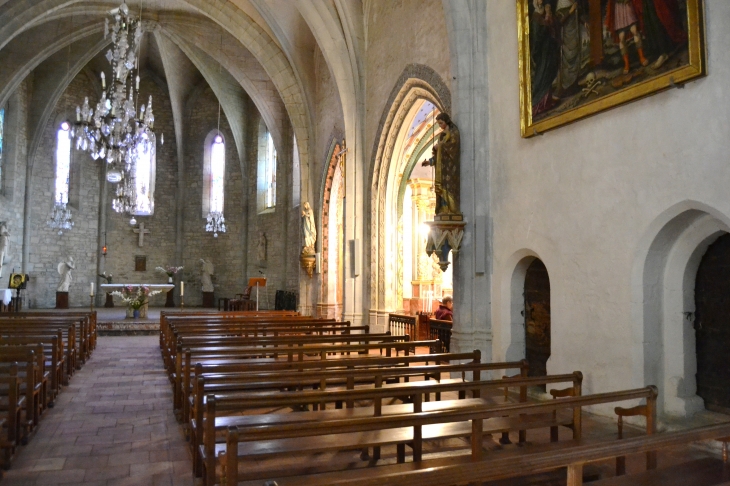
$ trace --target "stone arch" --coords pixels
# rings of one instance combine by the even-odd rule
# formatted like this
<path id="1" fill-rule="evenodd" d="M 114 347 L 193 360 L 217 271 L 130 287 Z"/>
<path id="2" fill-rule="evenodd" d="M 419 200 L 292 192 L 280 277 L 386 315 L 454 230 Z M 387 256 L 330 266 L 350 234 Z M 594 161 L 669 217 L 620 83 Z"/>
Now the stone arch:
<path id="1" fill-rule="evenodd" d="M 337 283 L 336 276 L 331 275 L 329 256 L 331 245 L 338 245 L 338 241 L 330 242 L 330 219 L 332 211 L 337 211 L 337 207 L 332 207 L 333 196 L 338 198 L 338 194 L 332 191 L 340 189 L 335 178 L 339 170 L 341 171 L 339 154 L 343 146 L 333 137 L 327 157 L 328 162 L 323 173 L 320 207 L 320 248 L 321 290 L 318 313 L 324 317 L 339 317 L 342 310 L 337 308 L 338 301 L 336 293 L 338 289 L 331 287 Z M 344 257 L 340 253 L 339 258 Z"/>
<path id="2" fill-rule="evenodd" d="M 695 335 L 692 321 L 695 309 L 694 293 L 697 270 L 708 247 L 721 235 L 730 232 L 730 219 L 715 209 L 695 201 L 685 201 L 672 207 L 657 217 L 642 240 L 632 274 L 632 313 L 635 318 L 633 342 L 643 344 L 643 348 L 635 347 L 634 355 L 641 374 L 634 377 L 637 382 L 648 385 L 657 385 L 659 389 L 658 409 L 663 414 L 686 417 L 705 408 L 702 399 L 696 395 L 696 362 Z"/>
<path id="3" fill-rule="evenodd" d="M 381 328 L 385 326 L 385 320 L 393 304 L 392 296 L 396 295 L 395 278 L 386 272 L 386 256 L 388 249 L 386 238 L 387 211 L 388 201 L 394 202 L 399 184 L 394 179 L 392 159 L 397 141 L 406 122 L 406 118 L 415 104 L 422 100 L 430 101 L 441 113 L 450 109 L 450 95 L 448 89 L 437 73 L 427 66 L 419 65 L 409 65 L 401 75 L 392 91 L 376 135 L 371 166 L 371 196 L 369 202 L 369 211 L 372 216 L 370 227 L 370 256 L 371 260 L 370 279 L 370 300 L 371 316 L 375 312 L 375 318 Z"/>

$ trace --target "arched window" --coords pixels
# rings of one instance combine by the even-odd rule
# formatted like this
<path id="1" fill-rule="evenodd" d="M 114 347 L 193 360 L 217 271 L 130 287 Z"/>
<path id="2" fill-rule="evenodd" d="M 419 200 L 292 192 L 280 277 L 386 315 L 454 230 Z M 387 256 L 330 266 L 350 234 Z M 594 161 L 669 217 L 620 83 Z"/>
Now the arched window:
<path id="1" fill-rule="evenodd" d="M 3 153 L 4 131 L 5 109 L 0 107 L 0 194 L 4 186 L 4 170 L 3 172 L 4 166 Z"/>
<path id="2" fill-rule="evenodd" d="M 276 204 L 276 175 L 277 153 L 270 133 L 267 133 L 266 172 L 266 208 L 274 208 Z"/>
<path id="3" fill-rule="evenodd" d="M 275 211 L 276 201 L 276 175 L 277 153 L 272 136 L 267 126 L 262 120 L 259 125 L 257 175 L 257 208 L 259 213 L 268 213 Z"/>
<path id="4" fill-rule="evenodd" d="M 137 158 L 135 164 L 134 174 L 136 194 L 136 208 L 135 215 L 152 215 L 154 211 L 154 193 L 156 169 L 156 146 L 154 134 L 150 140 L 145 133 L 142 140 L 137 147 Z"/>
<path id="5" fill-rule="evenodd" d="M 217 130 L 213 130 L 206 138 L 204 151 L 203 194 L 203 217 L 207 217 L 209 213 L 217 212 L 223 214 L 224 208 L 225 152 L 225 139 Z"/>
<path id="6" fill-rule="evenodd" d="M 68 203 L 71 153 L 70 127 L 69 123 L 65 121 L 61 123 L 57 132 L 56 159 L 55 181 L 54 194 L 54 202 L 64 204 Z"/>

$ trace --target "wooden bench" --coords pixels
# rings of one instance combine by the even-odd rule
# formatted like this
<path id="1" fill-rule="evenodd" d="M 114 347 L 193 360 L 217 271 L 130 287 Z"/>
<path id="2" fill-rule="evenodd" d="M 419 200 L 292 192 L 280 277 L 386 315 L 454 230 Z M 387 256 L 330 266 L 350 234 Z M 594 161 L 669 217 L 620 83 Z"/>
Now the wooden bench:
<path id="1" fill-rule="evenodd" d="M 336 359 L 354 354 L 360 355 L 375 352 L 389 356 L 401 354 L 415 354 L 417 347 L 435 348 L 441 344 L 437 341 L 430 341 L 400 342 L 391 342 L 356 344 L 309 344 L 272 348 L 250 347 L 204 347 L 185 350 L 185 360 L 183 364 L 183 349 L 179 348 L 176 357 L 176 364 L 174 372 L 170 377 L 173 383 L 173 395 L 176 412 L 181 412 L 182 406 L 183 374 L 189 376 L 192 362 L 228 359 L 248 360 L 259 358 L 269 361 L 283 360 L 288 362 L 310 360 L 317 360 Z"/>
<path id="2" fill-rule="evenodd" d="M 48 406 L 52 408 L 54 403 L 54 399 L 60 391 L 60 385 L 63 381 L 64 371 L 63 346 L 62 336 L 60 332 L 56 335 L 49 334 L 45 335 L 8 336 L 0 332 L 0 346 L 11 345 L 38 345 L 42 346 L 46 369 L 49 371 L 51 380 L 50 389 L 48 392 Z"/>
<path id="3" fill-rule="evenodd" d="M 26 398 L 21 392 L 21 379 L 18 374 L 18 364 L 14 363 L 9 366 L 0 368 L 0 403 L 0 447 L 3 451 L 3 461 L 2 465 L 3 469 L 9 469 L 11 459 L 16 447 L 20 444 L 21 438 L 24 437 L 22 423 L 22 413 L 25 407 Z"/>
<path id="4" fill-rule="evenodd" d="M 515 368 L 521 368 L 526 376 L 527 366 L 525 361 L 503 363 L 482 363 L 474 362 L 465 364 L 386 368 L 380 367 L 279 374 L 240 373 L 235 375 L 227 374 L 202 374 L 203 366 L 197 366 L 198 375 L 195 384 L 195 392 L 190 400 L 192 413 L 190 421 L 190 434 L 194 458 L 198 457 L 198 450 L 203 438 L 200 425 L 204 423 L 204 411 L 206 404 L 206 397 L 213 393 L 218 396 L 219 402 L 227 402 L 213 413 L 216 433 L 229 425 L 246 423 L 250 425 L 270 423 L 275 417 L 270 414 L 263 416 L 229 417 L 243 411 L 272 406 L 288 406 L 300 408 L 311 404 L 315 411 L 325 410 L 327 403 L 346 404 L 347 408 L 353 408 L 356 400 L 336 395 L 338 389 L 329 394 L 314 393 L 301 390 L 297 392 L 281 392 L 280 390 L 313 383 L 325 391 L 328 381 L 344 385 L 347 390 L 354 390 L 356 386 L 390 390 L 395 387 L 391 397 L 408 398 L 414 391 L 429 401 L 431 392 L 423 392 L 422 385 L 434 385 L 430 388 L 436 401 L 440 401 L 442 392 L 454 390 L 443 388 L 447 385 L 465 383 L 466 373 L 471 374 L 472 384 L 481 384 L 481 372 Z M 356 401 L 371 400 L 382 403 L 384 396 L 368 394 L 361 387 Z M 547 378 L 553 383 L 577 380 L 574 375 Z M 462 375 L 462 379 L 443 379 L 441 373 L 458 373 Z M 393 378 L 398 379 L 425 378 L 427 381 L 405 382 L 392 382 Z M 275 416 L 286 421 L 303 415 L 298 413 Z M 461 386 L 457 391 L 461 399 L 466 398 L 467 387 Z M 486 382 L 485 388 L 493 387 L 493 382 Z M 362 407 L 361 412 L 372 414 Z M 500 380 L 500 385 L 504 387 L 504 382 Z"/>
<path id="5" fill-rule="evenodd" d="M 571 408 L 574 416 L 572 443 L 581 443 L 581 407 L 629 400 L 644 399 L 655 411 L 656 387 L 566 398 L 536 403 L 520 403 L 497 406 L 482 405 L 460 409 L 422 412 L 320 422 L 273 425 L 264 427 L 229 427 L 224 454 L 224 480 L 227 485 L 239 484 L 239 458 L 257 458 L 287 450 L 287 454 L 347 448 L 359 448 L 366 445 L 412 444 L 414 463 L 408 467 L 399 463 L 397 483 L 393 466 L 381 466 L 353 471 L 317 474 L 288 480 L 284 477 L 275 479 L 278 484 L 359 484 L 356 478 L 369 478 L 364 484 L 383 486 L 387 484 L 452 485 L 482 482 L 484 478 L 473 474 L 472 464 L 485 465 L 480 470 L 488 473 L 488 479 L 501 479 L 490 466 L 496 464 L 495 470 L 505 463 L 500 458 L 501 453 L 490 453 L 486 460 L 482 444 L 483 435 L 494 429 L 493 425 L 505 420 L 504 415 L 509 416 L 511 423 L 505 427 L 515 430 L 537 426 L 549 426 L 547 421 L 536 417 L 553 417 L 552 412 Z M 432 460 L 422 458 L 423 441 L 428 437 L 451 428 L 458 423 L 465 424 L 459 433 L 470 438 L 469 455 L 461 460 L 457 457 L 449 457 L 449 461 L 457 462 L 461 468 L 470 472 L 451 476 L 439 475 L 438 481 L 423 482 L 417 473 L 406 479 L 402 473 L 406 471 L 421 472 L 434 469 Z M 527 472 L 521 466 L 525 463 L 512 456 L 508 460 L 511 478 Z M 549 452 L 563 454 L 566 448 L 559 443 L 546 446 Z M 524 453 L 517 456 L 528 460 L 538 455 L 537 450 L 534 454 Z M 251 476 L 246 484 L 262 484 L 262 480 Z M 571 481 L 571 473 L 569 468 L 568 485 L 579 484 Z M 223 448 L 217 445 L 213 452 L 223 452 Z M 319 440 L 300 440 L 315 437 Z M 207 484 L 213 484 L 209 476 Z"/>
<path id="6" fill-rule="evenodd" d="M 681 447 L 701 441 L 716 440 L 723 442 L 723 450 L 727 451 L 727 440 L 730 433 L 730 422 L 677 432 L 668 432 L 622 440 L 582 440 L 565 442 L 560 447 L 538 448 L 532 451 L 494 455 L 475 461 L 469 456 L 454 457 L 341 472 L 278 478 L 267 481 L 238 482 L 239 485 L 300 486 L 328 485 L 333 486 L 393 486 L 416 483 L 420 486 L 445 486 L 465 484 L 480 484 L 487 481 L 504 480 L 537 473 L 567 468 L 567 486 L 579 486 L 583 484 L 582 470 L 585 464 L 600 461 L 608 461 L 620 456 L 651 453 L 661 449 Z M 601 479 L 586 484 L 598 486 L 729 486 L 727 456 L 725 452 L 723 459 L 708 458 L 692 460 L 632 475 Z"/>
<path id="7" fill-rule="evenodd" d="M 203 363 L 198 362 L 194 366 L 196 376 L 203 376 L 207 374 L 236 374 L 240 373 L 259 374 L 299 374 L 307 371 L 348 370 L 409 366 L 417 363 L 438 365 L 452 363 L 456 361 L 469 361 L 479 364 L 481 357 L 480 351 L 476 350 L 468 353 L 434 354 L 384 357 L 376 355 L 366 355 L 356 358 L 350 357 L 334 360 L 300 361 L 284 362 L 280 361 L 232 360 L 223 360 L 207 361 Z M 185 357 L 185 364 L 183 378 L 183 421 L 189 420 L 193 400 L 191 396 L 194 389 L 195 379 L 191 376 L 192 364 L 191 354 L 189 349 Z"/>
<path id="8" fill-rule="evenodd" d="M 469 410 L 475 407 L 501 407 L 505 404 L 496 404 L 481 393 L 487 390 L 501 388 L 507 382 L 526 387 L 549 383 L 571 383 L 573 387 L 580 388 L 582 380 L 580 373 L 545 377 L 517 378 L 454 383 L 412 382 L 378 388 L 338 391 L 283 393 L 274 397 L 245 397 L 240 394 L 209 395 L 207 399 L 204 425 L 203 446 L 199 451 L 207 481 L 210 485 L 216 457 L 226 446 L 216 442 L 215 427 L 237 427 L 248 430 L 252 426 L 273 426 L 295 422 L 303 427 L 311 423 L 336 424 L 340 419 L 345 421 L 394 416 L 404 418 L 422 412 Z M 321 442 L 328 444 L 329 451 L 374 448 L 373 456 L 376 461 L 380 455 L 379 448 L 384 445 L 397 445 L 399 462 L 405 461 L 405 445 L 411 441 L 402 439 L 412 432 L 404 428 L 396 431 L 393 442 L 387 442 L 388 432 L 380 433 L 381 429 L 373 424 L 371 429 L 364 429 L 359 431 L 370 435 L 375 442 L 352 442 L 362 440 L 359 433 L 341 438 L 326 437 L 321 440 L 313 440 L 307 447 L 316 447 Z M 227 417 L 221 420 L 217 419 L 218 409 L 233 411 L 248 407 L 253 409 L 278 405 L 279 407 L 314 402 L 332 402 L 337 400 L 357 402 L 365 400 L 372 401 L 373 406 L 311 412 L 312 417 L 303 422 L 298 421 L 300 413 L 276 414 L 267 414 L 263 416 Z M 498 433 L 559 425 L 572 427 L 575 435 L 580 429 L 580 417 L 575 414 L 557 417 L 543 413 L 534 414 L 527 419 L 497 416 L 490 423 L 489 432 Z M 468 436 L 469 424 L 452 422 L 442 427 L 429 427 L 428 440 Z M 465 399 L 425 402 L 425 395 L 443 393 L 449 391 L 458 393 Z M 411 402 L 406 405 L 383 405 L 384 401 L 401 397 Z M 290 440 L 283 449 L 276 451 L 288 451 L 297 440 Z M 465 392 L 470 392 L 477 403 L 466 399 Z M 414 448 L 414 454 L 417 458 L 420 453 L 417 444 Z M 267 444 L 266 450 L 273 451 Z"/>

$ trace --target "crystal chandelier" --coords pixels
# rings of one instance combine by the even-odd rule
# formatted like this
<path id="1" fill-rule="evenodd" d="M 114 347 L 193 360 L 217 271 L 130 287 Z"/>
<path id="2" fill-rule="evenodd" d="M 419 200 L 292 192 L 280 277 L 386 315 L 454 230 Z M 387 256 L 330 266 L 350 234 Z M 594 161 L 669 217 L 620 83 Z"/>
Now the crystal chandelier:
<path id="1" fill-rule="evenodd" d="M 69 230 L 73 227 L 74 223 L 71 219 L 72 215 L 70 210 L 65 202 L 62 200 L 55 202 L 49 219 L 46 224 L 51 228 L 58 231 L 58 235 L 62 235 L 64 230 Z"/>
<path id="2" fill-rule="evenodd" d="M 214 232 L 213 236 L 217 239 L 219 231 L 220 232 L 225 234 L 226 230 L 225 219 L 223 215 L 220 211 L 213 211 L 208 213 L 207 217 L 206 232 Z"/>
<path id="3" fill-rule="evenodd" d="M 151 95 L 146 106 L 143 102 L 138 111 L 139 95 L 138 53 L 142 34 L 141 20 L 132 16 L 126 3 L 122 3 L 120 7 L 111 11 L 114 21 L 111 31 L 112 48 L 105 55 L 111 66 L 111 80 L 107 89 L 105 72 L 101 72 L 102 95 L 95 109 L 90 106 L 88 97 L 85 97 L 84 104 L 76 109 L 76 120 L 74 132 L 77 149 L 88 152 L 94 160 L 105 160 L 110 165 L 106 175 L 109 182 L 118 183 L 130 179 L 138 149 L 145 146 L 155 140 L 153 132 L 154 120 Z M 134 201 L 127 184 L 120 195 L 119 186 L 113 206 L 116 212 L 131 212 L 135 209 L 129 203 Z M 109 19 L 105 24 L 105 39 L 109 34 Z"/>

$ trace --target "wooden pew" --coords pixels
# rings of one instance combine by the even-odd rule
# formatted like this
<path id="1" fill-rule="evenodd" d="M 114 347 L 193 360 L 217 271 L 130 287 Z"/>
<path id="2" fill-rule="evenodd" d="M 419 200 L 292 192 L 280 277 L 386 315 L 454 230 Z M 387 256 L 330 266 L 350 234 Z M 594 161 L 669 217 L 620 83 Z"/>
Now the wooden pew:
<path id="1" fill-rule="evenodd" d="M 25 406 L 26 397 L 21 394 L 21 380 L 18 374 L 18 363 L 13 363 L 8 367 L 4 367 L 0 368 L 0 402 L 0 443 L 0 447 L 3 451 L 3 461 L 2 465 L 3 469 L 9 469 L 12 456 L 23 435 L 21 430 L 22 412 Z"/>
<path id="2" fill-rule="evenodd" d="M 325 410 L 327 403 L 346 401 L 348 409 L 354 407 L 354 400 L 330 395 L 312 395 L 300 389 L 300 394 L 292 391 L 281 394 L 280 389 L 317 384 L 321 390 L 327 389 L 327 383 L 344 386 L 349 390 L 355 389 L 356 385 L 376 388 L 403 385 L 399 390 L 409 390 L 409 384 L 417 389 L 424 384 L 437 384 L 442 385 L 458 383 L 463 384 L 467 374 L 471 374 L 472 382 L 481 382 L 482 373 L 486 371 L 509 369 L 521 369 L 523 376 L 527 375 L 527 361 L 496 363 L 480 363 L 476 361 L 463 364 L 444 364 L 414 367 L 405 366 L 387 367 L 382 366 L 279 373 L 228 373 L 204 374 L 202 365 L 196 365 L 195 392 L 191 398 L 190 436 L 194 459 L 198 457 L 198 446 L 203 442 L 200 424 L 204 423 L 205 397 L 212 393 L 229 398 L 236 396 L 233 400 L 238 402 L 218 411 L 224 414 L 215 417 L 215 430 L 219 431 L 228 426 L 257 420 L 255 416 L 239 417 L 229 417 L 242 411 L 260 408 L 261 403 L 248 401 L 254 397 L 263 399 L 267 404 L 278 403 L 299 407 L 311 404 L 315 410 Z M 461 373 L 462 379 L 442 379 L 441 373 Z M 566 375 L 552 382 L 573 380 L 573 375 Z M 370 400 L 372 396 L 360 394 L 358 400 Z M 416 378 L 425 378 L 428 382 L 407 382 Z M 440 389 L 433 392 L 437 401 L 441 399 Z M 459 391 L 461 399 L 466 398 L 464 387 Z M 393 383 L 393 378 L 406 381 Z M 430 393 L 425 393 L 425 400 L 429 400 Z M 279 402 L 282 397 L 289 402 Z M 273 416 L 267 415 L 267 422 Z"/>
<path id="3" fill-rule="evenodd" d="M 55 335 L 48 334 L 44 335 L 33 334 L 22 336 L 18 336 L 16 332 L 12 337 L 0 331 L 0 346 L 9 345 L 33 345 L 40 344 L 43 348 L 43 353 L 46 368 L 49 372 L 51 381 L 50 388 L 48 392 L 48 406 L 52 409 L 54 399 L 60 391 L 60 385 L 63 381 L 64 371 L 63 344 L 62 335 L 60 331 Z"/>
<path id="4" fill-rule="evenodd" d="M 437 365 L 463 361 L 480 362 L 481 354 L 479 350 L 468 353 L 434 354 L 384 357 L 376 355 L 366 355 L 355 358 L 350 357 L 337 360 L 300 361 L 286 362 L 264 362 L 252 360 L 223 360 L 212 362 L 196 363 L 194 367 L 196 376 L 204 376 L 208 374 L 232 374 L 247 373 L 252 376 L 284 374 L 297 376 L 305 372 L 335 370 L 350 370 L 395 367 L 405 367 L 416 364 Z M 195 379 L 191 377 L 189 371 L 193 368 L 191 355 L 188 349 L 185 359 L 185 372 L 183 376 L 183 423 L 190 421 L 193 402 L 192 393 L 195 389 Z"/>
<path id="5" fill-rule="evenodd" d="M 189 356 L 186 352 L 186 360 L 183 364 L 183 349 L 179 347 L 176 357 L 176 365 L 173 379 L 173 395 L 176 413 L 180 416 L 182 412 L 183 382 L 183 374 L 190 377 L 192 361 L 201 362 L 229 359 L 249 360 L 258 358 L 268 361 L 280 360 L 290 362 L 296 361 L 336 359 L 354 354 L 367 354 L 373 351 L 390 356 L 402 353 L 407 354 L 415 354 L 416 348 L 421 347 L 433 348 L 440 345 L 439 341 L 412 341 L 401 342 L 389 342 L 358 344 L 312 344 L 288 346 L 273 348 L 249 347 L 207 347 L 190 349 Z"/>
<path id="6" fill-rule="evenodd" d="M 663 449 L 686 446 L 700 441 L 717 440 L 722 442 L 726 451 L 730 423 L 725 423 L 676 432 L 668 432 L 622 440 L 569 441 L 561 446 L 515 453 L 502 453 L 475 461 L 467 456 L 425 460 L 420 462 L 384 466 L 342 472 L 297 476 L 266 481 L 239 482 L 238 485 L 301 486 L 327 485 L 334 486 L 393 486 L 416 483 L 420 486 L 446 486 L 478 483 L 515 478 L 522 476 L 567 468 L 567 486 L 579 486 L 583 484 L 582 470 L 585 464 L 600 461 L 608 461 L 620 456 L 632 454 L 644 454 Z M 597 486 L 725 486 L 729 485 L 726 454 L 722 459 L 707 458 L 693 460 L 632 475 L 601 479 L 586 484 Z"/>
<path id="7" fill-rule="evenodd" d="M 27 441 L 27 434 L 38 424 L 41 411 L 42 395 L 42 384 L 43 362 L 42 351 L 40 363 L 37 354 L 37 349 L 32 346 L 1 346 L 0 351 L 0 367 L 8 368 L 18 365 L 18 375 L 20 379 L 20 393 L 25 397 L 25 416 L 20 424 L 23 429 L 23 442 Z M 0 389 L 0 395 L 9 397 L 9 390 Z"/>
<path id="8" fill-rule="evenodd" d="M 74 324 L 40 323 L 34 321 L 25 323 L 13 323 L 9 324 L 0 322 L 0 334 L 10 336 L 33 336 L 41 334 L 55 334 L 60 337 L 62 343 L 65 343 L 65 347 L 60 359 L 63 362 L 64 368 L 62 372 L 61 384 L 67 385 L 70 377 L 76 370 L 76 366 L 78 353 L 78 342 L 75 338 L 76 334 L 76 327 Z"/>
<path id="9" fill-rule="evenodd" d="M 78 357 L 79 363 L 76 364 L 78 368 L 89 359 L 92 351 L 96 346 L 97 335 L 96 328 L 96 311 L 92 312 L 73 312 L 55 313 L 48 311 L 25 311 L 20 313 L 9 315 L 4 315 L 0 321 L 7 319 L 14 319 L 24 321 L 33 321 L 47 323 L 54 322 L 59 323 L 72 322 L 77 326 L 75 334 L 77 341 Z"/>
<path id="10" fill-rule="evenodd" d="M 492 429 L 492 422 L 504 420 L 503 415 L 509 415 L 514 422 L 509 428 L 515 430 L 530 427 L 532 418 L 539 415 L 551 417 L 554 410 L 572 409 L 574 417 L 573 431 L 575 444 L 581 440 L 581 407 L 644 398 L 655 413 L 656 387 L 638 389 L 566 398 L 536 403 L 520 403 L 497 406 L 484 405 L 461 409 L 422 412 L 415 409 L 413 413 L 327 421 L 275 425 L 263 427 L 230 427 L 227 435 L 224 458 L 225 484 L 239 485 L 239 457 L 246 458 L 265 457 L 277 449 L 292 454 L 298 450 L 307 453 L 369 445 L 412 444 L 414 465 L 409 468 L 401 467 L 400 471 L 433 469 L 431 461 L 422 457 L 423 440 L 451 424 L 466 423 L 461 435 L 471 437 L 468 468 L 462 460 L 459 465 L 466 470 L 472 470 L 471 464 L 493 464 L 499 461 L 501 453 L 490 454 L 485 460 L 482 444 L 483 434 Z M 339 477 L 351 478 L 370 476 L 370 485 L 401 484 L 427 484 L 418 479 L 406 479 L 401 475 L 397 484 L 391 474 L 377 474 L 393 466 L 380 466 L 354 471 L 318 474 L 305 478 L 277 478 L 276 482 L 282 484 L 296 484 L 297 480 L 309 482 L 297 484 L 355 484 L 344 480 L 336 482 Z M 470 480 L 464 480 L 466 473 L 451 477 L 439 476 L 440 482 L 428 482 L 434 486 L 483 482 L 483 477 L 473 476 L 469 472 Z M 568 484 L 572 486 L 581 484 L 577 466 L 568 472 Z M 555 452 L 564 453 L 566 447 L 558 443 L 542 447 Z M 513 477 L 527 472 L 516 462 L 510 468 Z M 243 484 L 261 484 L 263 480 L 253 477 Z M 527 447 L 523 457 L 528 458 L 538 454 L 530 454 Z M 216 479 L 208 475 L 208 485 Z M 217 446 L 214 452 L 222 451 L 223 447 Z M 372 482 L 374 475 L 382 482 Z M 419 402 L 414 401 L 414 410 Z M 301 440 L 316 437 L 320 439 Z M 649 428 L 648 434 L 655 432 Z"/>

